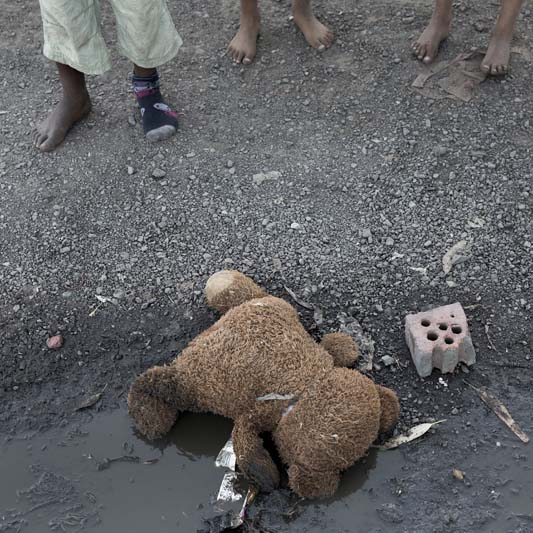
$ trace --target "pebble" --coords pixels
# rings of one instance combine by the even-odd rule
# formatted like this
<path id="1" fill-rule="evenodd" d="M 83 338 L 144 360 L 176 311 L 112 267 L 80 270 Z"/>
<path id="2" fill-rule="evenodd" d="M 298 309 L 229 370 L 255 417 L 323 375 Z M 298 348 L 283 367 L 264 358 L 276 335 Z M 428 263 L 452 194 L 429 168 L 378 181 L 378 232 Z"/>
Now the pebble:
<path id="1" fill-rule="evenodd" d="M 448 148 L 442 145 L 437 145 L 434 149 L 434 153 L 438 156 L 443 156 L 447 154 L 449 150 L 448 149 Z"/>
<path id="2" fill-rule="evenodd" d="M 128 175 L 133 175 L 135 171 L 133 167 L 129 166 L 127 166 L 127 171 Z"/>
<path id="3" fill-rule="evenodd" d="M 152 177 L 156 179 L 161 179 L 166 176 L 166 172 L 163 170 L 159 168 L 155 168 L 152 172 Z"/>
<path id="4" fill-rule="evenodd" d="M 299 223 L 295 222 L 293 222 L 290 227 L 292 227 L 290 228 L 294 230 L 298 230 L 302 227 L 301 226 Z"/>
<path id="5" fill-rule="evenodd" d="M 393 357 L 386 355 L 382 357 L 381 360 L 386 367 L 390 366 L 395 363 L 395 361 Z"/>
<path id="6" fill-rule="evenodd" d="M 47 339 L 46 344 L 48 348 L 52 350 L 56 350 L 62 347 L 64 340 L 62 336 L 60 335 L 56 335 Z"/>

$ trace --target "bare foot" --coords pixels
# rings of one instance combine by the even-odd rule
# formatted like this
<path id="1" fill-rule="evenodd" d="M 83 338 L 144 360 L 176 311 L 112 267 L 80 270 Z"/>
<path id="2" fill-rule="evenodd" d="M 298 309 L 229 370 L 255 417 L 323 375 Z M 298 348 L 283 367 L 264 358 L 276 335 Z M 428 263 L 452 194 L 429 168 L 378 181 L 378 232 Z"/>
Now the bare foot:
<path id="1" fill-rule="evenodd" d="M 322 50 L 331 46 L 334 40 L 334 34 L 315 17 L 310 5 L 310 0 L 293 0 L 293 6 L 292 10 L 295 23 L 303 33 L 309 45 L 315 48 Z"/>
<path id="2" fill-rule="evenodd" d="M 439 20 L 431 20 L 426 28 L 415 43 L 412 46 L 413 53 L 416 55 L 417 59 L 427 64 L 429 64 L 433 62 L 437 56 L 440 44 L 448 37 L 451 25 L 451 21 Z"/>
<path id="3" fill-rule="evenodd" d="M 77 99 L 63 97 L 57 106 L 47 118 L 36 127 L 32 133 L 34 146 L 45 153 L 53 150 L 62 143 L 70 128 L 77 122 L 87 116 L 91 109 L 91 102 L 88 94 L 86 94 Z"/>
<path id="4" fill-rule="evenodd" d="M 487 74 L 494 76 L 502 76 L 508 73 L 510 55 L 511 39 L 493 36 L 490 41 L 487 52 L 481 64 L 481 70 Z"/>
<path id="5" fill-rule="evenodd" d="M 502 0 L 500 13 L 485 56 L 481 65 L 481 69 L 488 74 L 498 76 L 505 75 L 508 70 L 509 64 L 511 43 L 514 31 L 514 27 L 522 6 L 524 0 L 506 0 L 504 3 Z"/>
<path id="6" fill-rule="evenodd" d="M 242 23 L 237 33 L 228 46 L 228 54 L 236 63 L 240 64 L 249 65 L 253 60 L 256 54 L 256 45 L 260 26 L 259 19 L 248 21 L 246 23 Z"/>

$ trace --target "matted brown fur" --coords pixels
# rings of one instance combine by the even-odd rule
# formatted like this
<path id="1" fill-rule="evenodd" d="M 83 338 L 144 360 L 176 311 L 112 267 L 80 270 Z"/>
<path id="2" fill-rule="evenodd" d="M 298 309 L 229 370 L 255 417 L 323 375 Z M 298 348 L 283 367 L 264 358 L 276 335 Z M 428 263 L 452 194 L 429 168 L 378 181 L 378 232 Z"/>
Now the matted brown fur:
<path id="1" fill-rule="evenodd" d="M 354 362 L 357 357 L 357 348 L 350 337 L 341 334 L 327 335 L 323 344 L 317 344 L 304 329 L 294 308 L 283 300 L 270 296 L 242 274 L 232 271 L 215 274 L 217 283 L 208 282 L 206 291 L 209 303 L 226 314 L 212 326 L 193 340 L 177 359 L 169 365 L 150 369 L 135 380 L 128 397 L 129 410 L 140 431 L 149 438 L 157 438 L 167 433 L 181 411 L 210 412 L 234 419 L 233 441 L 239 468 L 264 490 L 271 490 L 279 484 L 279 473 L 260 437 L 261 432 L 271 432 L 281 458 L 288 467 L 289 486 L 302 497 L 315 497 L 333 494 L 338 484 L 340 473 L 364 455 L 381 430 L 389 430 L 398 418 L 399 404 L 394 392 L 376 385 L 357 371 L 339 367 Z M 291 395 L 291 399 L 262 401 L 257 399 L 272 393 Z M 224 295 L 217 294 L 217 286 Z"/>

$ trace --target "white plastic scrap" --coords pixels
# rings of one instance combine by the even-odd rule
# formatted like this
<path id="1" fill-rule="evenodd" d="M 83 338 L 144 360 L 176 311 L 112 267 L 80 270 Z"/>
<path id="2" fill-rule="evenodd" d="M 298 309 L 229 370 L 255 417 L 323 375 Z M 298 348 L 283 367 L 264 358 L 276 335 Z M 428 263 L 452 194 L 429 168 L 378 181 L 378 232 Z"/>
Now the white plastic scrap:
<path id="1" fill-rule="evenodd" d="M 230 469 L 231 471 L 235 471 L 236 463 L 236 456 L 234 450 L 232 439 L 230 438 L 226 443 L 219 453 L 215 461 L 215 465 L 218 467 L 224 467 Z"/>
<path id="2" fill-rule="evenodd" d="M 242 475 L 235 471 L 236 465 L 236 457 L 231 437 L 226 443 L 219 453 L 215 461 L 216 467 L 222 467 L 230 469 L 224 475 L 217 496 L 215 504 L 215 511 L 221 513 L 230 513 L 230 529 L 234 529 L 240 526 L 244 523 L 247 506 L 251 503 L 258 491 L 253 487 L 246 488 L 242 482 Z M 243 500 L 242 506 L 239 502 L 238 507 L 234 504 Z"/>
<path id="3" fill-rule="evenodd" d="M 289 400 L 294 399 L 294 395 L 292 394 L 287 394 L 269 393 L 269 394 L 262 396 L 256 398 L 256 401 L 263 401 L 282 400 Z"/>
<path id="4" fill-rule="evenodd" d="M 240 500 L 244 497 L 236 491 L 234 485 L 237 480 L 238 476 L 237 472 L 230 471 L 226 472 L 221 483 L 217 497 L 218 502 L 222 501 L 227 502 L 235 502 Z"/>

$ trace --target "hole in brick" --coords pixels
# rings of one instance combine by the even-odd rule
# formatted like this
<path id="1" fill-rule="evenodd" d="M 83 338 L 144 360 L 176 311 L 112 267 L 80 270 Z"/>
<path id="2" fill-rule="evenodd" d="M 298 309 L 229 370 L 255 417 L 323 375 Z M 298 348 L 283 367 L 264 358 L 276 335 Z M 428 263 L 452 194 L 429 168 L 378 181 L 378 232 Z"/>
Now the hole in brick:
<path id="1" fill-rule="evenodd" d="M 459 326 L 456 325 L 452 326 L 452 332 L 455 334 L 460 334 L 462 332 L 462 328 Z"/>
<path id="2" fill-rule="evenodd" d="M 454 340 L 452 338 L 448 337 L 447 337 L 444 339 L 446 344 L 451 345 L 449 344 L 453 344 Z"/>
<path id="3" fill-rule="evenodd" d="M 451 319 L 452 318 L 455 318 L 455 315 L 454 314 L 450 314 Z"/>
<path id="4" fill-rule="evenodd" d="M 427 327 L 430 325 L 430 321 L 427 319 L 423 319 L 421 322 L 422 326 Z"/>
<path id="5" fill-rule="evenodd" d="M 442 323 L 440 324 L 439 325 L 439 329 L 444 331 L 448 329 L 448 325 L 443 323 Z"/>
<path id="6" fill-rule="evenodd" d="M 431 341 L 436 341 L 438 338 L 438 334 L 436 332 L 432 331 L 428 333 L 427 338 Z"/>

